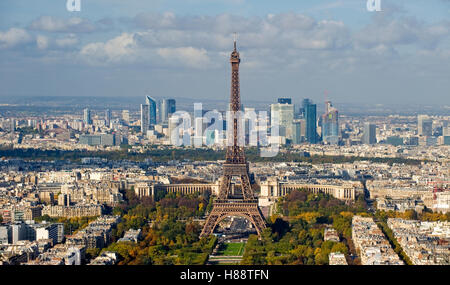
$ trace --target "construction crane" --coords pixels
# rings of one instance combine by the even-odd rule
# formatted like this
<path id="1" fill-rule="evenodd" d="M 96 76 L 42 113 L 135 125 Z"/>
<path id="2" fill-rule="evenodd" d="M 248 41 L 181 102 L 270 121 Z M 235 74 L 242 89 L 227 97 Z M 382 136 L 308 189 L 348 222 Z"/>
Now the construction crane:
<path id="1" fill-rule="evenodd" d="M 440 192 L 449 191 L 448 186 L 450 183 L 450 181 L 429 181 L 428 184 L 434 184 L 434 186 L 432 190 L 433 196 L 433 200 L 436 200 L 437 196 L 436 197 L 436 193 Z M 446 187 L 443 186 L 446 185 Z M 442 187 L 439 187 L 440 186 Z"/>

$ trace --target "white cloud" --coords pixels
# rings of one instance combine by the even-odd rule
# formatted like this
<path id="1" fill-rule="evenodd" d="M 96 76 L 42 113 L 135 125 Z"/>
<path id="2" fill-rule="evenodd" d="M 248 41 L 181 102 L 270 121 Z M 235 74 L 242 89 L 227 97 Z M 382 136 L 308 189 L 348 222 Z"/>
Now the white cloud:
<path id="1" fill-rule="evenodd" d="M 37 47 L 42 50 L 47 49 L 48 45 L 49 45 L 49 41 L 47 37 L 40 35 L 39 34 L 36 38 Z"/>
<path id="2" fill-rule="evenodd" d="M 124 60 L 128 61 L 133 59 L 136 53 L 136 49 L 137 45 L 133 33 L 122 33 L 121 35 L 110 40 L 105 43 L 101 42 L 90 43 L 86 45 L 81 49 L 80 54 L 85 58 L 87 62 L 97 63 L 119 62 Z"/>
<path id="3" fill-rule="evenodd" d="M 21 44 L 29 43 L 32 39 L 32 38 L 24 29 L 18 28 L 10 28 L 8 31 L 4 32 L 0 32 L 0 48 L 9 48 L 14 47 Z"/>
<path id="4" fill-rule="evenodd" d="M 75 34 L 69 34 L 67 37 L 63 38 L 56 39 L 55 42 L 56 46 L 61 48 L 65 48 L 74 46 L 79 43 L 77 36 L 76 38 Z"/>
<path id="5" fill-rule="evenodd" d="M 383 69 L 390 61 L 406 55 L 398 50 L 399 46 L 407 46 L 409 51 L 425 49 L 445 50 L 444 44 L 449 43 L 450 27 L 449 21 L 429 24 L 411 18 L 401 17 L 397 18 L 394 14 L 375 15 L 372 22 L 358 31 L 353 31 L 341 21 L 325 20 L 319 21 L 309 16 L 297 13 L 270 14 L 265 17 L 247 17 L 225 14 L 214 16 L 181 16 L 169 12 L 160 14 L 154 13 L 142 13 L 128 20 L 121 19 L 105 21 L 109 24 L 115 22 L 126 26 L 129 31 L 100 41 L 88 42 L 89 37 L 78 33 L 92 31 L 101 26 L 98 21 L 95 26 L 88 20 L 76 17 L 67 19 L 45 16 L 38 18 L 29 25 L 30 31 L 15 28 L 0 34 L 0 47 L 13 46 L 17 43 L 35 40 L 40 52 L 33 55 L 44 56 L 44 51 L 58 50 L 62 53 L 67 51 L 67 57 L 71 57 L 75 51 L 86 64 L 148 64 L 149 66 L 174 68 L 178 67 L 207 68 L 225 67 L 232 45 L 233 33 L 238 32 L 238 48 L 247 68 L 257 70 L 286 69 L 329 68 L 347 70 L 369 63 L 368 58 L 376 59 L 375 64 Z M 47 33 L 37 36 L 32 36 L 33 30 L 52 32 L 72 32 L 59 38 Z M 32 49 L 26 48 L 23 52 L 33 53 Z"/>
<path id="6" fill-rule="evenodd" d="M 161 57 L 169 62 L 173 62 L 192 67 L 197 68 L 202 68 L 209 67 L 210 60 L 205 49 L 199 49 L 192 47 L 182 47 L 178 48 L 158 48 L 157 52 Z"/>
<path id="7" fill-rule="evenodd" d="M 37 19 L 31 22 L 28 29 L 35 30 L 51 32 L 64 32 L 77 33 L 92 32 L 96 30 L 96 26 L 88 20 L 77 17 L 73 17 L 68 19 L 59 18 L 51 16 L 42 16 Z"/>

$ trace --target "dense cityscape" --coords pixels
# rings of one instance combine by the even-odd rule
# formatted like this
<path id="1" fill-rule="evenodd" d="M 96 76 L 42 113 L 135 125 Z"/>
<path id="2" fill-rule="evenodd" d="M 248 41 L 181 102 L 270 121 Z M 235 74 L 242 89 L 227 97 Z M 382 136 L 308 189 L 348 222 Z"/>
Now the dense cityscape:
<path id="1" fill-rule="evenodd" d="M 241 86 L 250 70 L 239 68 L 256 64 L 249 49 L 241 48 L 237 33 L 226 32 L 226 52 L 221 50 L 220 59 L 227 57 L 226 77 L 218 77 L 227 84 L 228 97 L 207 100 L 166 92 L 144 91 L 121 98 L 96 96 L 0 96 L 0 265 L 85 265 L 208 265 L 302 265 L 352 265 L 450 265 L 450 121 L 448 96 L 439 105 L 406 103 L 402 109 L 389 104 L 340 103 L 340 92 L 320 86 L 321 93 L 277 90 L 269 101 L 259 100 L 257 94 L 241 92 Z M 118 41 L 126 44 L 112 55 L 119 57 L 136 44 L 151 42 L 142 32 Z M 85 54 L 101 48 L 108 54 L 115 40 L 103 44 L 93 43 L 81 52 Z M 175 16 L 169 13 L 157 22 L 165 28 L 172 27 Z M 0 30 L 0 49 L 11 48 L 5 43 L 12 37 Z M 179 279 L 204 279 L 191 272 L 192 276 L 183 272 Z M 269 271 L 250 271 L 267 280 Z M 267 28 L 275 16 L 270 13 L 262 26 Z M 40 50 L 53 44 L 40 38 Z M 34 22 L 27 29 L 35 31 L 43 28 Z M 310 25 L 323 27 L 331 23 L 322 21 Z M 168 50 L 158 51 L 161 57 L 172 55 Z M 440 29 L 430 29 L 432 35 L 441 33 Z M 244 279 L 241 271 L 235 279 Z M 193 21 L 204 23 L 204 17 Z M 320 46 L 321 42 L 307 39 Z"/>
<path id="2" fill-rule="evenodd" d="M 204 122 L 185 129 L 179 120 L 171 120 L 177 109 L 175 99 L 158 100 L 146 95 L 137 113 L 126 110 L 91 110 L 87 108 L 78 113 L 60 116 L 14 116 L 1 118 L 1 222 L 0 233 L 2 264 L 113 264 L 122 263 L 130 257 L 121 255 L 117 247 L 136 246 L 147 239 L 155 221 L 175 219 L 179 226 L 198 228 L 204 223 L 213 197 L 218 196 L 225 142 L 215 137 L 220 131 L 203 131 L 212 125 Z M 277 102 L 266 107 L 270 119 L 277 115 L 280 124 L 278 137 L 268 139 L 280 143 L 279 154 L 272 158 L 258 157 L 256 148 L 248 147 L 251 178 L 256 184 L 260 208 L 268 221 L 295 217 L 281 210 L 282 201 L 296 192 L 321 193 L 350 207 L 358 203 L 362 210 L 345 216 L 351 224 L 351 232 L 338 231 L 325 221 L 317 222 L 321 217 L 320 210 L 301 212 L 295 216 L 311 214 L 323 240 L 322 244 L 332 240 L 329 251 L 336 245 L 343 244 L 343 252 L 331 251 L 324 259 L 315 254 L 311 264 L 448 264 L 450 231 L 449 216 L 450 195 L 449 188 L 450 116 L 420 116 L 356 117 L 343 115 L 327 101 L 322 115 L 310 99 L 304 99 L 298 108 L 290 98 L 279 98 Z M 214 250 L 188 262 L 197 263 L 255 263 L 248 256 L 251 249 L 248 242 L 240 251 L 240 257 L 226 257 L 227 251 L 219 248 L 243 244 L 249 239 L 246 235 L 215 233 Z M 177 126 L 179 132 L 192 134 L 191 146 L 172 146 L 170 137 Z M 142 216 L 128 216 L 142 206 L 132 204 L 143 199 L 148 203 Z M 198 132 L 195 127 L 200 127 L 202 146 L 194 147 Z M 382 223 L 393 233 L 388 237 L 376 223 Z M 231 220 L 220 226 L 229 231 Z M 159 262 L 182 263 L 186 261 L 163 260 Z M 328 229 L 334 230 L 335 234 L 331 239 Z M 396 248 L 400 248 L 405 253 L 399 256 Z M 267 257 L 263 264 L 274 262 Z M 251 134 L 245 133 L 247 144 Z M 251 232 L 251 224 L 243 227 Z M 150 258 L 146 263 L 157 263 Z"/>

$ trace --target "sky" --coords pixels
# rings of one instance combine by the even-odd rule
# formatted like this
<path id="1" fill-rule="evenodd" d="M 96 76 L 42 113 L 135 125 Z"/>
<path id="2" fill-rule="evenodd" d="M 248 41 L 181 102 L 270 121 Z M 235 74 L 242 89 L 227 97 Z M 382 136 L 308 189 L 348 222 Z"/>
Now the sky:
<path id="1" fill-rule="evenodd" d="M 233 45 L 233 34 L 237 32 L 237 44 L 241 57 L 240 75 L 242 100 L 276 101 L 278 97 L 291 97 L 296 103 L 307 97 L 319 103 L 327 99 L 340 103 L 425 104 L 450 105 L 450 0 L 380 0 L 381 11 L 369 12 L 365 0 L 279 0 L 156 0 L 152 1 L 124 0 L 81 0 L 81 11 L 67 11 L 66 0 L 0 0 L 0 99 L 15 96 L 110 96 L 119 97 L 152 95 L 159 98 L 228 99 L 230 90 L 230 73 L 229 58 Z"/>

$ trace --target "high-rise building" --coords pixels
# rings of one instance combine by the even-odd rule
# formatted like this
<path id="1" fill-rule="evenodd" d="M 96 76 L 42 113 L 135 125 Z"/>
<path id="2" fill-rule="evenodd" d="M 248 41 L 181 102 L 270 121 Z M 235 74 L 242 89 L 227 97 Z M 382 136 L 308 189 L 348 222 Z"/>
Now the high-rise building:
<path id="1" fill-rule="evenodd" d="M 110 109 L 106 109 L 105 114 L 105 123 L 107 127 L 110 127 L 111 119 L 111 111 Z"/>
<path id="2" fill-rule="evenodd" d="M 140 107 L 141 113 L 141 117 L 140 121 L 141 125 L 141 132 L 144 134 L 146 134 L 149 129 L 149 105 L 145 104 L 141 104 Z"/>
<path id="3" fill-rule="evenodd" d="M 310 104 L 311 103 L 310 99 L 306 98 L 302 100 L 302 105 L 299 109 L 299 114 L 301 118 L 305 118 L 305 112 L 306 106 Z"/>
<path id="4" fill-rule="evenodd" d="M 146 98 L 146 104 L 149 105 L 149 126 L 154 126 L 157 122 L 157 100 L 152 97 L 147 95 Z"/>
<path id="5" fill-rule="evenodd" d="M 375 144 L 377 143 L 376 134 L 376 125 L 368 122 L 366 122 L 365 124 L 364 122 L 364 127 L 362 141 L 363 144 Z"/>
<path id="6" fill-rule="evenodd" d="M 83 111 L 83 120 L 85 124 L 92 124 L 91 115 L 90 109 L 89 108 L 85 108 Z"/>
<path id="7" fill-rule="evenodd" d="M 275 104 L 271 104 L 271 126 L 274 127 L 275 117 L 279 118 L 278 119 L 279 129 L 279 135 L 291 140 L 293 139 L 293 129 L 294 109 L 294 105 L 287 103 L 279 103 Z"/>
<path id="8" fill-rule="evenodd" d="M 430 118 L 426 115 L 418 115 L 418 135 L 421 136 L 432 136 L 432 125 L 433 123 L 431 118 Z"/>
<path id="9" fill-rule="evenodd" d="M 306 139 L 309 143 L 313 144 L 317 143 L 317 125 L 316 108 L 317 110 L 316 104 L 312 104 L 312 101 L 308 99 L 303 99 L 304 116 L 306 120 Z"/>
<path id="10" fill-rule="evenodd" d="M 339 140 L 339 131 L 338 114 L 338 110 L 332 106 L 331 101 L 326 101 L 325 104 L 325 112 L 322 116 L 322 138 L 324 143 L 329 144 L 338 144 Z"/>
<path id="11" fill-rule="evenodd" d="M 302 136 L 301 132 L 302 126 L 302 120 L 297 120 L 293 122 L 293 134 L 292 143 L 295 144 L 300 144 L 302 141 Z"/>
<path id="12" fill-rule="evenodd" d="M 126 125 L 129 125 L 130 121 L 130 119 L 129 110 L 123 110 L 122 113 L 122 118 Z"/>
<path id="13" fill-rule="evenodd" d="M 164 99 L 162 100 L 161 109 L 161 120 L 164 124 L 164 122 L 168 122 L 170 115 L 176 112 L 176 101 L 173 99 Z"/>

